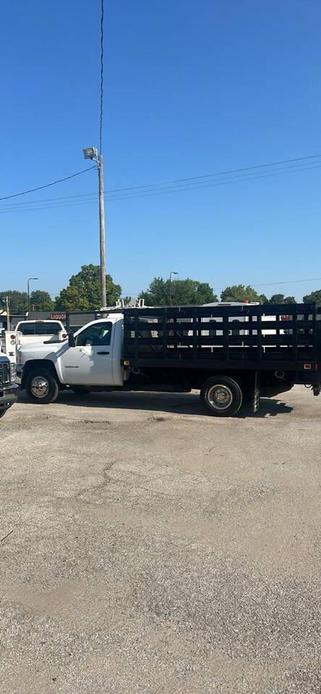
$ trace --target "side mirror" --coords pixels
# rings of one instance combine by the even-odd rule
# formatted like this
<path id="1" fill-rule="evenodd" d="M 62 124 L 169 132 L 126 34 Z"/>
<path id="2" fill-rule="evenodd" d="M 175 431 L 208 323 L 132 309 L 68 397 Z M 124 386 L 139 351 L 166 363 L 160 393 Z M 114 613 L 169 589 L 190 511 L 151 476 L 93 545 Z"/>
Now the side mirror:
<path id="1" fill-rule="evenodd" d="M 75 337 L 73 333 L 71 331 L 68 335 L 68 341 L 69 347 L 75 347 L 76 345 Z"/>

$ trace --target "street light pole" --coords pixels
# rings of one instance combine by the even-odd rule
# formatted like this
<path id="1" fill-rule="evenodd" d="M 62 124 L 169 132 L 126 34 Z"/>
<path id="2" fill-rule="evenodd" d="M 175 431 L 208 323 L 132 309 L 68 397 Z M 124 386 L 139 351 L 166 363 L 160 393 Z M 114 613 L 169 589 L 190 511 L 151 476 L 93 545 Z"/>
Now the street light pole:
<path id="1" fill-rule="evenodd" d="M 36 277 L 29 277 L 27 281 L 27 297 L 28 295 L 27 302 L 27 312 L 29 315 L 30 303 L 30 281 L 37 280 L 39 279 Z"/>
<path id="2" fill-rule="evenodd" d="M 169 283 L 170 281 L 169 288 L 169 305 L 172 305 L 172 275 L 177 275 L 180 273 L 173 271 L 170 272 Z"/>
<path id="3" fill-rule="evenodd" d="M 83 150 L 85 160 L 86 159 L 90 159 L 96 162 L 97 166 L 98 176 L 99 209 L 99 233 L 100 255 L 100 286 L 101 308 L 105 308 L 107 306 L 106 285 L 106 235 L 105 218 L 104 195 L 103 164 L 103 158 L 102 156 L 95 147 L 88 147 Z"/>

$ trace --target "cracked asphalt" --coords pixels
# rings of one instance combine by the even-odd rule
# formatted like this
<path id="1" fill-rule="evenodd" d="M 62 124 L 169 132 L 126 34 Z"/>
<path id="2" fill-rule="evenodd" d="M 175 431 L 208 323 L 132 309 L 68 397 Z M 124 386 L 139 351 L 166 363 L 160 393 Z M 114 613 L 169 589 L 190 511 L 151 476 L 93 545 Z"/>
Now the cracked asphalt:
<path id="1" fill-rule="evenodd" d="M 197 394 L 178 395 L 125 393 L 97 394 L 82 400 L 67 392 L 52 406 L 31 405 L 22 399 L 1 421 L 0 595 L 0 677 L 2 694 L 208 693 L 259 694 L 321 694 L 321 398 L 314 398 L 306 389 L 298 387 L 281 398 L 263 402 L 259 417 L 215 419 L 203 413 Z"/>

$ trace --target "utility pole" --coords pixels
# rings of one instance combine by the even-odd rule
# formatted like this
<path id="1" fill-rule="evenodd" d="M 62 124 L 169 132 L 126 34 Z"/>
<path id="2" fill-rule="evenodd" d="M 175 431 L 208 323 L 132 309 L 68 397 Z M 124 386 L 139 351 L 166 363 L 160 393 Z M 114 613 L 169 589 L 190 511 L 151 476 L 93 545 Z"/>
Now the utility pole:
<path id="1" fill-rule="evenodd" d="M 103 160 L 102 156 L 95 147 L 89 147 L 84 149 L 83 148 L 84 158 L 86 159 L 90 159 L 96 162 L 97 166 L 98 176 L 99 208 L 99 234 L 100 256 L 100 287 L 101 309 L 106 308 L 107 307 L 106 284 L 106 234 L 105 219 L 104 196 L 103 164 Z"/>
<path id="2" fill-rule="evenodd" d="M 101 308 L 105 308 L 107 306 L 106 283 L 106 239 L 105 218 L 104 195 L 103 165 L 103 159 L 101 155 L 98 155 L 97 164 L 98 170 L 99 192 L 99 226 L 100 248 L 100 277 L 101 299 Z"/>

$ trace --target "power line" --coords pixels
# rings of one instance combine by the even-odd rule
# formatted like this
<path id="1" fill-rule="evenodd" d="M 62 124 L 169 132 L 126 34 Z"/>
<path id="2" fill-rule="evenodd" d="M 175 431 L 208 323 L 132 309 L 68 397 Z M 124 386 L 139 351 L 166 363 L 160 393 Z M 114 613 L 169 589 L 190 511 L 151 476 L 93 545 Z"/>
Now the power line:
<path id="1" fill-rule="evenodd" d="M 224 170 L 218 172 L 197 176 L 174 179 L 162 182 L 145 185 L 132 186 L 110 190 L 109 192 L 123 192 L 127 190 L 135 190 L 143 188 L 150 188 L 156 186 L 194 181 L 222 176 L 244 172 L 248 172 L 253 170 L 282 165 L 310 160 L 319 159 L 321 158 L 321 154 L 316 154 L 302 157 L 283 160 L 246 167 Z"/>
<path id="2" fill-rule="evenodd" d="M 315 278 L 300 279 L 285 281 L 261 283 L 257 284 L 252 282 L 248 282 L 249 286 L 255 288 L 263 286 L 271 286 L 291 284 L 302 283 L 308 282 L 321 281 L 321 277 Z M 219 287 L 217 286 L 214 288 L 216 292 L 220 292 L 225 289 L 227 285 Z M 137 289 L 136 291 L 126 290 L 131 295 L 138 293 Z M 179 282 L 181 280 L 174 280 Z"/>
<path id="3" fill-rule="evenodd" d="M 255 289 L 256 288 L 267 286 L 275 287 L 281 285 L 289 285 L 301 283 L 321 281 L 321 277 L 315 278 L 316 277 L 312 278 L 300 279 L 284 281 L 279 281 L 263 283 L 258 283 L 248 282 L 249 286 L 250 286 Z M 216 287 L 215 290 L 220 293 L 227 287 Z"/>
<path id="4" fill-rule="evenodd" d="M 109 197 L 111 201 L 123 200 L 142 197 L 150 197 L 156 195 L 181 192 L 193 190 L 200 190 L 228 185 L 235 183 L 256 181 L 260 179 L 273 177 L 285 173 L 293 173 L 315 169 L 319 169 L 321 166 L 321 161 L 318 165 L 285 169 L 272 172 L 268 172 L 257 175 L 244 175 L 236 176 L 226 180 L 196 182 L 192 185 L 188 184 L 150 190 L 143 190 L 136 193 L 131 193 Z"/>
<path id="5" fill-rule="evenodd" d="M 264 178 L 271 177 L 285 173 L 292 173 L 314 169 L 321 167 L 321 160 L 318 164 L 307 166 L 289 167 L 259 174 L 254 173 L 246 175 L 242 174 L 225 179 L 216 181 L 210 180 L 187 182 L 184 184 L 170 186 L 169 184 L 160 184 L 159 188 L 137 190 L 137 192 L 124 191 L 124 195 L 113 195 L 109 200 L 120 200 L 139 197 L 143 197 L 167 193 L 172 193 L 191 190 L 222 186 L 237 182 L 250 181 L 255 181 Z M 112 193 L 121 192 L 121 189 L 105 191 L 108 196 Z"/>
<path id="6" fill-rule="evenodd" d="M 321 281 L 321 277 L 316 278 L 300 279 L 293 280 L 274 282 L 255 284 L 253 285 L 254 287 L 267 286 L 285 285 L 289 284 L 302 283 L 308 282 Z"/>
<path id="7" fill-rule="evenodd" d="M 286 173 L 293 173 L 321 168 L 321 161 L 317 163 L 307 163 L 303 162 L 294 166 L 288 166 L 274 170 L 265 170 L 260 173 L 256 170 L 251 172 L 247 169 L 248 173 L 242 173 L 225 178 L 216 180 L 210 179 L 198 180 L 203 177 L 195 177 L 191 180 L 179 184 L 175 183 L 172 186 L 170 182 L 155 185 L 154 189 L 147 186 L 137 186 L 106 190 L 105 197 L 110 201 L 118 201 L 136 198 L 149 197 L 158 195 L 210 188 L 228 185 L 234 183 L 254 181 L 264 178 L 267 178 Z M 69 196 L 53 197 L 41 200 L 33 200 L 15 204 L 4 207 L 0 207 L 0 213 L 6 213 L 14 210 L 27 211 L 38 211 L 47 209 L 62 208 L 93 203 L 96 199 L 96 193 L 88 193 Z"/>
<path id="8" fill-rule="evenodd" d="M 123 199 L 167 192 L 178 192 L 195 188 L 223 185 L 240 181 L 254 180 L 265 177 L 278 175 L 284 173 L 308 170 L 321 167 L 321 154 L 311 155 L 250 166 L 221 171 L 204 175 L 167 180 L 163 182 L 115 188 L 106 191 L 107 196 L 113 196 L 113 199 Z M 90 167 L 67 177 L 57 180 L 45 185 L 7 196 L 0 197 L 0 202 L 50 187 L 80 175 L 97 167 Z M 96 193 L 88 193 L 78 195 L 50 198 L 43 200 L 36 200 L 18 204 L 1 211 L 6 211 L 21 206 L 36 204 L 40 205 L 44 202 L 53 202 L 63 200 L 81 199 L 90 198 L 96 199 Z M 256 172 L 265 169 L 269 170 L 260 174 Z M 223 177 L 223 181 L 213 179 Z M 274 167 L 274 171 L 270 170 Z"/>
<path id="9" fill-rule="evenodd" d="M 6 200 L 18 197 L 34 192 L 45 189 L 58 184 L 74 178 L 95 168 L 95 167 L 88 167 L 64 178 L 58 179 L 47 184 L 30 189 L 17 193 L 6 196 L 0 197 L 0 201 Z"/>
<path id="10" fill-rule="evenodd" d="M 100 29 L 100 108 L 99 131 L 99 147 L 100 155 L 102 154 L 103 138 L 103 108 L 104 86 L 104 0 L 101 0 L 101 6 Z"/>

